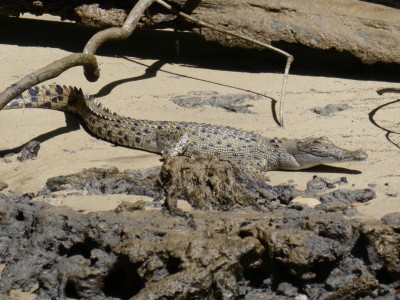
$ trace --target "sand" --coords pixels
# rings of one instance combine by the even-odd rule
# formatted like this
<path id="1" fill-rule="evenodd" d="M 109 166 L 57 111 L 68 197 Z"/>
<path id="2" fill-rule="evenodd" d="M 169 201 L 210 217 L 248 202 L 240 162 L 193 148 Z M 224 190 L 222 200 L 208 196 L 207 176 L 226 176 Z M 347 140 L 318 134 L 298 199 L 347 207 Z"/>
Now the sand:
<path id="1" fill-rule="evenodd" d="M 331 76 L 314 76 L 307 74 L 290 75 L 285 107 L 285 129 L 280 128 L 274 120 L 271 105 L 271 99 L 279 100 L 282 77 L 281 73 L 258 71 L 256 63 L 249 68 L 235 69 L 228 60 L 221 59 L 220 64 L 212 64 L 203 56 L 197 60 L 192 56 L 188 64 L 183 52 L 177 58 L 173 51 L 167 59 L 158 39 L 148 40 L 131 40 L 129 44 L 125 44 L 124 57 L 111 55 L 114 49 L 118 52 L 121 45 L 109 43 L 107 53 L 97 55 L 102 77 L 97 82 L 89 83 L 85 79 L 79 66 L 46 83 L 57 83 L 81 87 L 88 94 L 102 94 L 99 98 L 107 107 L 121 115 L 156 120 L 192 121 L 233 126 L 247 130 L 252 130 L 268 137 L 300 138 L 308 136 L 327 136 L 338 145 L 350 149 L 362 149 L 370 155 L 366 161 L 345 163 L 330 167 L 320 167 L 298 172 L 275 171 L 268 173 L 272 184 L 287 183 L 290 179 L 299 188 L 304 189 L 307 181 L 314 175 L 336 179 L 345 176 L 349 183 L 345 188 L 359 189 L 371 187 L 376 191 L 377 198 L 359 207 L 359 218 L 378 218 L 390 212 L 400 211 L 399 134 L 390 134 L 393 143 L 385 136 L 386 132 L 371 122 L 390 130 L 399 132 L 400 103 L 396 103 L 380 108 L 384 104 L 399 99 L 400 95 L 390 94 L 379 96 L 376 92 L 376 88 L 396 86 L 393 82 L 351 79 Z M 66 117 L 64 113 L 37 109 L 0 111 L 0 151 L 18 148 L 32 139 L 42 138 L 41 148 L 37 159 L 21 163 L 13 156 L 6 161 L 0 159 L 0 181 L 8 184 L 8 188 L 1 192 L 36 192 L 41 190 L 49 177 L 74 173 L 86 168 L 115 166 L 121 169 L 143 169 L 161 164 L 158 155 L 116 146 L 96 138 L 86 132 L 76 117 Z M 55 25 L 51 32 L 40 32 L 44 21 L 37 21 L 13 26 L 15 40 L 10 38 L 10 33 L 0 33 L 0 86 L 1 90 L 32 72 L 83 47 L 86 39 L 78 34 L 79 29 L 71 24 Z M 192 92 L 216 92 L 220 94 L 267 94 L 256 101 L 250 101 L 252 114 L 234 113 L 216 107 L 183 108 L 169 100 L 175 96 L 186 95 Z M 81 211 L 111 210 L 123 200 L 134 201 L 134 196 L 116 195 L 112 196 L 61 197 L 48 200 L 52 204 L 66 205 Z M 350 109 L 323 117 L 312 112 L 312 108 L 345 103 L 351 105 Z M 156 35 L 165 39 L 173 50 L 174 37 L 170 31 Z M 71 33 L 63 37 L 55 36 L 55 29 Z M 148 66 L 160 68 L 155 74 L 148 71 Z M 162 48 L 157 58 L 157 47 Z M 151 55 L 146 55 L 146 51 L 151 48 Z M 35 38 L 30 37 L 31 32 L 35 32 Z M 210 57 L 210 61 L 214 62 L 216 58 Z"/>

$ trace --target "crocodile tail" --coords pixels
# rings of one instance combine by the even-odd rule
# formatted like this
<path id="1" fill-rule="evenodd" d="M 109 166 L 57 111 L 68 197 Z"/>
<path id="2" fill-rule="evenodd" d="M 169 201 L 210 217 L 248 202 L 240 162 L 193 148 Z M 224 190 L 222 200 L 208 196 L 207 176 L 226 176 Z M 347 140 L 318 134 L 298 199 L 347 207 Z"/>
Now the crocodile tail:
<path id="1" fill-rule="evenodd" d="M 37 86 L 30 88 L 17 97 L 10 101 L 3 109 L 35 108 L 45 108 L 54 110 L 65 111 L 70 111 L 74 112 L 78 103 L 81 100 L 85 100 L 82 90 L 74 87 L 70 87 L 58 85 L 54 84 L 55 85 L 41 86 L 42 87 Z"/>

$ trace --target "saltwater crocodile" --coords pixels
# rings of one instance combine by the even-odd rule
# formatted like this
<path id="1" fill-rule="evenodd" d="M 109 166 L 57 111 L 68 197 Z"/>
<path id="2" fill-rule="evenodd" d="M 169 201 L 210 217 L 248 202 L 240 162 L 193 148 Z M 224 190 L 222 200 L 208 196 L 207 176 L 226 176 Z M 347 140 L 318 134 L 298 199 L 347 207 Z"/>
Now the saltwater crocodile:
<path id="1" fill-rule="evenodd" d="M 178 155 L 194 156 L 199 155 L 208 155 L 240 161 L 246 165 L 254 166 L 262 171 L 275 170 L 296 170 L 308 168 L 321 164 L 363 160 L 367 159 L 367 154 L 361 150 L 353 151 L 343 149 L 336 146 L 325 137 L 316 138 L 290 139 L 267 138 L 254 132 L 250 132 L 231 127 L 189 122 L 178 122 L 141 120 L 120 116 L 103 107 L 98 101 L 89 96 L 85 96 L 81 89 L 57 85 L 34 87 L 29 89 L 8 104 L 4 109 L 23 108 L 46 108 L 68 112 L 78 115 L 82 118 L 86 126 L 95 136 L 115 144 L 162 154 L 163 157 Z"/>

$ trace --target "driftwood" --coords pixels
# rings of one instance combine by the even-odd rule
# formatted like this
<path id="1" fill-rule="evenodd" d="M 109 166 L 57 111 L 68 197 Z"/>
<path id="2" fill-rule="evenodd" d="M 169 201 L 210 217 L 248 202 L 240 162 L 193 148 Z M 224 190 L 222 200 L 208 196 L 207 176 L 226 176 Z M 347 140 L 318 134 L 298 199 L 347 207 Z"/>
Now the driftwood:
<path id="1" fill-rule="evenodd" d="M 400 44 L 400 11 L 394 7 L 399 7 L 396 1 L 384 0 L 367 1 L 349 0 L 345 1 L 339 0 L 289 0 L 285 1 L 273 0 L 233 0 L 229 1 L 213 0 L 173 0 L 168 3 L 196 18 L 223 28 L 241 36 L 246 36 L 263 43 L 269 44 L 275 41 L 282 41 L 299 44 L 312 48 L 323 49 L 334 49 L 351 53 L 366 63 L 384 62 L 389 63 L 400 63 L 400 52 L 396 50 Z M 0 15 L 12 15 L 17 16 L 21 13 L 28 12 L 39 15 L 45 13 L 57 15 L 65 19 L 73 20 L 86 26 L 97 27 L 121 27 L 135 2 L 118 0 L 106 1 L 79 1 L 79 5 L 74 1 L 60 1 L 56 0 L 36 1 L 17 0 L 15 1 L 1 1 L 0 6 Z M 206 29 L 199 30 L 198 26 L 192 23 L 173 16 L 167 11 L 153 5 L 141 19 L 137 27 L 167 27 L 174 28 L 178 26 L 192 30 L 206 39 L 219 42 L 224 45 L 235 47 L 253 48 L 258 46 L 214 30 Z M 370 2 L 382 3 L 393 7 L 375 4 Z"/>

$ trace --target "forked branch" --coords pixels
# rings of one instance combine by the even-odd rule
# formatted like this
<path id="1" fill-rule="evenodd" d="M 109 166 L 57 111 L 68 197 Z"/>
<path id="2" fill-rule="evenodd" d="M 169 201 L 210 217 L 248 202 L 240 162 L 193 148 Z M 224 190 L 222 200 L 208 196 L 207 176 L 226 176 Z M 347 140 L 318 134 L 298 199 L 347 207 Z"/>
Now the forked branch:
<path id="1" fill-rule="evenodd" d="M 84 74 L 87 80 L 92 82 L 97 81 L 100 75 L 100 71 L 98 67 L 97 61 L 94 55 L 98 48 L 105 42 L 109 40 L 120 40 L 128 38 L 132 33 L 145 9 L 149 7 L 155 0 L 139 0 L 139 1 L 132 10 L 121 28 L 110 28 L 97 33 L 89 40 L 84 49 L 83 53 L 73 54 L 54 62 L 26 76 L 0 93 L 0 111 L 9 102 L 26 90 L 35 85 L 58 76 L 65 71 L 73 67 L 81 65 L 84 67 Z"/>
<path id="2" fill-rule="evenodd" d="M 39 70 L 28 75 L 1 93 L 0 94 L 0 110 L 9 102 L 23 92 L 31 87 L 47 80 L 58 76 L 66 70 L 72 67 L 80 65 L 84 66 L 84 74 L 87 80 L 92 81 L 96 81 L 100 75 L 100 71 L 96 59 L 94 55 L 99 47 L 106 41 L 126 39 L 131 35 L 144 12 L 154 1 L 175 14 L 194 23 L 199 26 L 209 28 L 250 42 L 273 51 L 287 58 L 282 85 L 280 101 L 280 126 L 283 127 L 283 108 L 286 90 L 287 81 L 290 67 L 294 59 L 292 55 L 275 47 L 250 38 L 235 33 L 206 22 L 196 19 L 178 10 L 161 0 L 139 0 L 130 13 L 121 28 L 111 28 L 98 32 L 89 40 L 81 54 L 73 54 L 54 62 Z"/>

